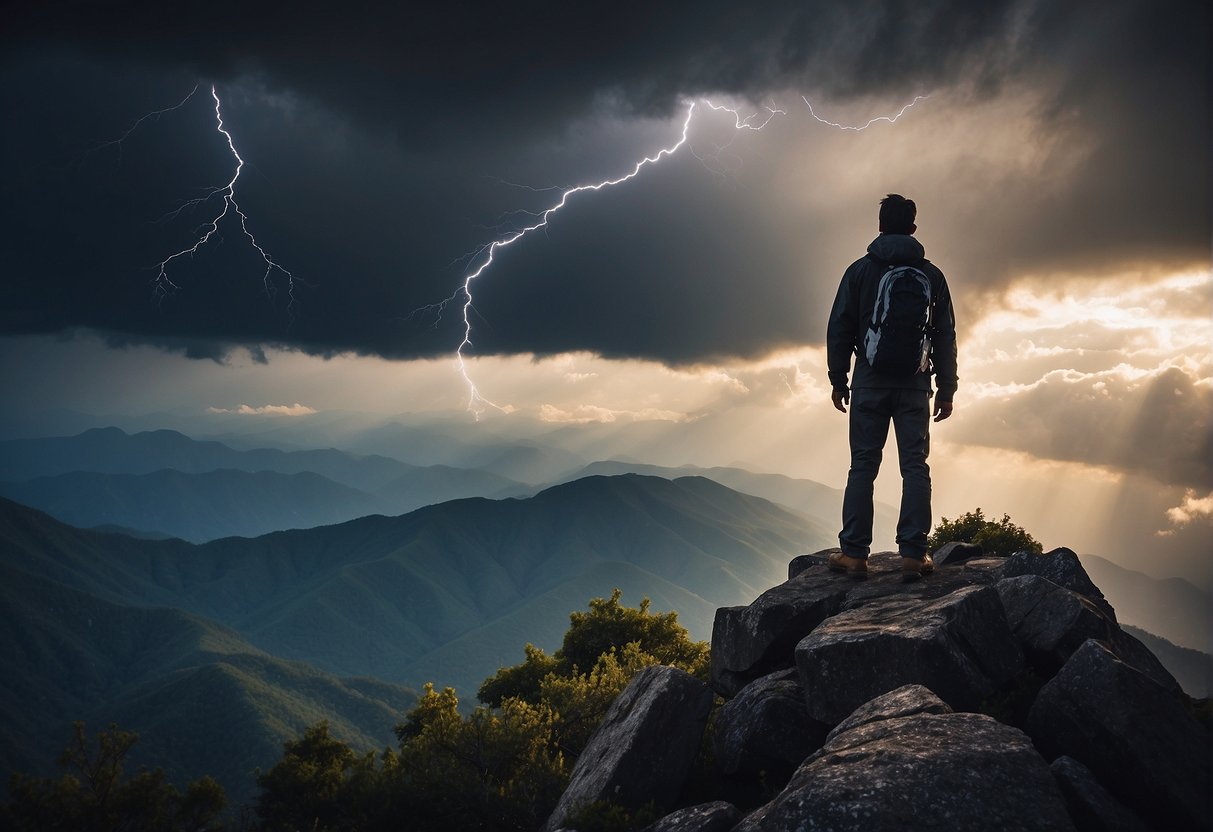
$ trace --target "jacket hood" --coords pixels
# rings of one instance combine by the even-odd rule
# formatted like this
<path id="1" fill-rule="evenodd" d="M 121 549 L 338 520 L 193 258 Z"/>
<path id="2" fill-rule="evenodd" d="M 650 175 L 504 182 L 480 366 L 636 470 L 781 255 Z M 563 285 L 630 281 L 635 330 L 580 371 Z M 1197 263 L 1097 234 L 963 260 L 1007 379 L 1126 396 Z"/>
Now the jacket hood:
<path id="1" fill-rule="evenodd" d="M 923 247 L 912 235 L 890 234 L 880 234 L 868 247 L 867 251 L 875 258 L 885 263 L 898 264 L 913 263 L 923 259 L 925 252 Z"/>

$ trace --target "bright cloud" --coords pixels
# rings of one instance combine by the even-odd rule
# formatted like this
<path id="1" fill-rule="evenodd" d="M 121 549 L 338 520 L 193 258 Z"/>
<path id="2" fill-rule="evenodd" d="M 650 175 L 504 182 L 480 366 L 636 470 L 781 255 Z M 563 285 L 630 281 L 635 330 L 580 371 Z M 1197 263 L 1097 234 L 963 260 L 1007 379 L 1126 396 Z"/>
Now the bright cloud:
<path id="1" fill-rule="evenodd" d="M 662 421 L 679 422 L 688 421 L 695 418 L 689 414 L 651 408 L 639 410 L 619 410 L 593 405 L 579 405 L 570 410 L 564 410 L 549 404 L 542 404 L 539 409 L 539 419 L 544 422 L 552 422 L 586 424 L 593 422 L 610 423 L 623 420 L 640 421 Z"/>
<path id="2" fill-rule="evenodd" d="M 1199 519 L 1208 519 L 1213 518 L 1213 491 L 1201 498 L 1195 490 L 1188 489 L 1185 493 L 1182 503 L 1178 506 L 1172 508 L 1167 511 L 1167 517 L 1174 527 L 1183 527 Z M 1167 534 L 1166 530 L 1159 534 Z"/>
<path id="3" fill-rule="evenodd" d="M 1213 330 L 1209 316 L 1213 274 L 1206 271 L 1171 275 L 1133 275 L 1096 279 L 1088 276 L 1056 281 L 1027 280 L 1005 294 L 1003 302 L 976 321 L 961 342 L 961 406 L 954 436 L 969 444 L 1023 451 L 1042 459 L 1067 460 L 1145 474 L 1164 484 L 1203 488 L 1213 481 L 1213 464 L 1210 460 L 1210 413 L 1213 409 Z"/>
<path id="4" fill-rule="evenodd" d="M 255 407 L 242 403 L 235 408 L 226 408 L 210 407 L 206 408 L 206 413 L 217 414 L 244 415 L 262 416 L 266 415 L 277 416 L 304 416 L 316 414 L 318 410 L 298 403 L 291 405 L 267 405 Z"/>

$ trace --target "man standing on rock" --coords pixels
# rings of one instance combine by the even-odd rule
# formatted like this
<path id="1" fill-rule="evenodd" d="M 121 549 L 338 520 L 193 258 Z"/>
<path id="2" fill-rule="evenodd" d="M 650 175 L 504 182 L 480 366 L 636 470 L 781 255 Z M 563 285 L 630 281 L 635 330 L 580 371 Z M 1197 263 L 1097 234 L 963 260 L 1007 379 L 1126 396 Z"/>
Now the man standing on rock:
<path id="1" fill-rule="evenodd" d="M 831 313 L 827 333 L 827 360 L 833 406 L 844 414 L 850 404 L 849 431 L 851 462 L 843 503 L 843 528 L 839 535 L 841 552 L 829 557 L 829 568 L 857 578 L 866 577 L 873 522 L 873 488 L 891 422 L 896 436 L 902 480 L 902 496 L 896 537 L 904 580 L 916 580 L 934 570 L 926 546 L 932 520 L 930 471 L 927 463 L 933 374 L 938 390 L 933 411 L 936 423 L 950 417 L 958 379 L 954 313 L 947 283 L 941 271 L 924 257 L 924 247 L 915 239 L 916 203 L 898 194 L 890 194 L 879 203 L 879 236 L 868 247 L 867 254 L 845 269 Z M 848 388 L 852 355 L 856 356 L 853 380 Z"/>

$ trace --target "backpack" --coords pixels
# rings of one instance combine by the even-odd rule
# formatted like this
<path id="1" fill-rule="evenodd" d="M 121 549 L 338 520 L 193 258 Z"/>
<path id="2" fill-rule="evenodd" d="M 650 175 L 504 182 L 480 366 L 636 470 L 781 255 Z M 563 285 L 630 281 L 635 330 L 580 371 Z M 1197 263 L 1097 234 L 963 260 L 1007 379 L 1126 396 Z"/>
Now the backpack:
<path id="1" fill-rule="evenodd" d="M 910 265 L 890 265 L 879 282 L 870 324 L 863 340 L 864 356 L 871 367 L 885 376 L 905 377 L 928 371 L 931 346 L 933 300 L 930 279 L 921 269 Z"/>

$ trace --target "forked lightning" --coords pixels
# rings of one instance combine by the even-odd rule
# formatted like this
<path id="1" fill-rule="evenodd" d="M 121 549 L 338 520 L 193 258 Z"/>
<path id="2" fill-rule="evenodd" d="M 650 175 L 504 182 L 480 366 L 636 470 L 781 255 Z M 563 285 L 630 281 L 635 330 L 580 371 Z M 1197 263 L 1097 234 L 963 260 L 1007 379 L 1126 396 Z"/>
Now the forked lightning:
<path id="1" fill-rule="evenodd" d="M 537 221 L 531 225 L 510 232 L 480 249 L 484 256 L 479 265 L 465 276 L 461 286 L 451 296 L 440 302 L 415 310 L 413 314 L 429 311 L 439 318 L 448 305 L 462 298 L 463 337 L 455 352 L 457 367 L 469 390 L 467 409 L 479 420 L 488 407 L 504 411 L 503 407 L 482 395 L 470 375 L 464 350 L 472 345 L 472 326 L 470 317 L 473 301 L 472 284 L 491 267 L 498 251 L 547 226 L 552 216 L 565 207 L 573 195 L 588 191 L 597 191 L 623 183 L 636 177 L 642 169 L 672 155 L 687 143 L 689 130 L 698 103 L 690 100 L 678 139 L 673 144 L 637 162 L 629 172 L 616 178 L 565 189 L 556 203 L 536 215 Z M 766 127 L 776 115 L 786 115 L 786 111 L 774 106 L 764 106 L 765 114 L 756 113 L 743 117 L 738 109 L 702 99 L 702 103 L 711 110 L 726 112 L 734 116 L 734 129 L 758 131 Z M 861 131 L 880 121 L 894 123 L 908 110 L 927 96 L 919 95 L 895 115 L 872 118 L 863 125 L 851 126 L 825 120 L 816 114 L 807 98 L 802 96 L 812 117 L 820 123 L 845 131 Z"/>

